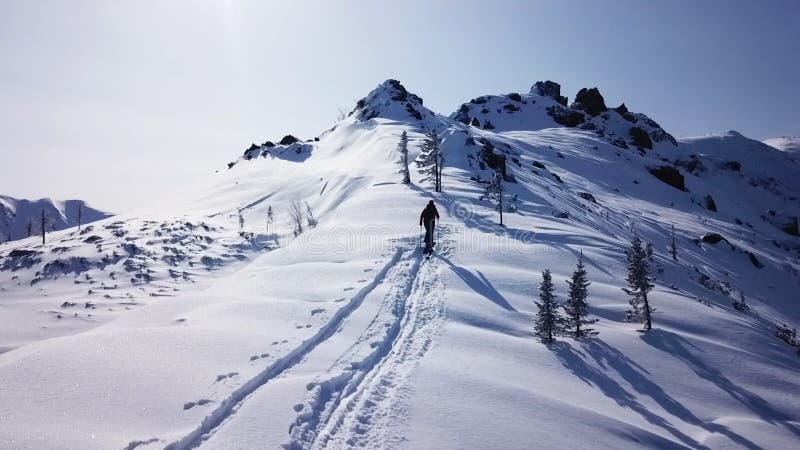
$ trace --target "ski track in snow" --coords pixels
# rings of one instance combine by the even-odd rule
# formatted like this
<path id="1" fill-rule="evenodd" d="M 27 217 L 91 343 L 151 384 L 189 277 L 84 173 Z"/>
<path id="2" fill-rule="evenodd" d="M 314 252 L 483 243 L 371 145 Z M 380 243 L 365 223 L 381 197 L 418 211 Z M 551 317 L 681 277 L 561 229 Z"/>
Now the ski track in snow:
<path id="1" fill-rule="evenodd" d="M 449 243 L 445 240 L 439 242 L 437 254 L 428 260 L 422 260 L 419 249 L 405 249 L 406 257 L 392 269 L 385 279 L 393 285 L 385 296 L 381 309 L 367 329 L 339 359 L 334 366 L 308 386 L 311 393 L 304 406 L 298 405 L 299 414 L 290 429 L 291 438 L 283 447 L 287 449 L 303 449 L 353 447 L 384 447 L 400 440 L 401 436 L 386 434 L 399 432 L 392 425 L 403 410 L 404 389 L 412 370 L 431 346 L 444 318 L 443 287 L 440 280 L 438 259 L 448 254 Z"/>
<path id="2" fill-rule="evenodd" d="M 320 344 L 335 334 L 344 320 L 361 305 L 365 297 L 381 283 L 388 273 L 398 262 L 403 254 L 403 248 L 397 248 L 393 256 L 372 281 L 361 289 L 347 304 L 340 308 L 331 320 L 321 327 L 318 332 L 286 355 L 278 359 L 263 371 L 234 391 L 226 398 L 220 401 L 218 407 L 202 420 L 200 425 L 182 438 L 165 447 L 169 450 L 178 450 L 196 448 L 228 420 L 232 418 L 246 398 L 263 386 L 300 362 Z"/>
<path id="3" fill-rule="evenodd" d="M 367 328 L 339 358 L 334 366 L 309 386 L 310 396 L 304 407 L 295 409 L 299 414 L 290 429 L 291 438 L 283 447 L 292 449 L 323 448 L 341 440 L 348 446 L 366 444 L 375 439 L 386 440 L 382 434 L 373 435 L 372 430 L 386 430 L 393 415 L 398 412 L 404 382 L 418 361 L 430 347 L 444 317 L 444 307 L 438 260 L 447 255 L 451 244 L 446 239 L 446 227 L 442 227 L 443 231 L 435 256 L 425 259 L 415 243 L 399 245 L 387 263 L 370 283 L 365 286 L 314 335 L 219 402 L 218 407 L 203 419 L 200 425 L 182 438 L 166 446 L 170 450 L 198 448 L 228 422 L 235 419 L 236 413 L 248 397 L 267 384 L 303 362 L 315 349 L 345 326 L 349 316 L 363 304 L 365 298 L 381 284 L 389 283 L 390 287 L 377 314 Z"/>

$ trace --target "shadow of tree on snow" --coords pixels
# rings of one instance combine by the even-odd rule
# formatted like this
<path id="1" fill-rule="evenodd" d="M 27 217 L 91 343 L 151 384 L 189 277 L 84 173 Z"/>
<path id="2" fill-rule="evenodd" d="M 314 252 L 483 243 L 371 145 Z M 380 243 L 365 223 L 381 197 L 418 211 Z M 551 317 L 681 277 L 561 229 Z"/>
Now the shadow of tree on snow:
<path id="1" fill-rule="evenodd" d="M 693 448 L 707 449 L 707 447 L 678 429 L 668 418 L 658 414 L 639 402 L 639 398 L 648 397 L 654 401 L 668 414 L 681 421 L 704 429 L 709 432 L 722 434 L 745 448 L 760 448 L 757 444 L 733 432 L 729 428 L 719 424 L 704 422 L 682 404 L 666 392 L 649 378 L 650 373 L 617 349 L 598 339 L 588 339 L 580 343 L 578 349 L 568 342 L 560 341 L 552 344 L 551 348 L 564 367 L 588 384 L 601 390 L 604 395 L 616 402 L 619 406 L 630 409 L 652 424 L 662 428 L 684 444 Z M 610 375 L 615 373 L 631 387 L 627 388 Z"/>
<path id="2" fill-rule="evenodd" d="M 687 340 L 672 332 L 659 329 L 655 329 L 641 337 L 644 342 L 682 361 L 699 377 L 712 383 L 748 408 L 763 420 L 771 424 L 778 424 L 800 437 L 800 430 L 795 426 L 789 423 L 792 417 L 776 409 L 765 400 L 757 394 L 735 384 L 719 370 L 708 365 L 694 354 L 689 348 L 697 348 Z"/>

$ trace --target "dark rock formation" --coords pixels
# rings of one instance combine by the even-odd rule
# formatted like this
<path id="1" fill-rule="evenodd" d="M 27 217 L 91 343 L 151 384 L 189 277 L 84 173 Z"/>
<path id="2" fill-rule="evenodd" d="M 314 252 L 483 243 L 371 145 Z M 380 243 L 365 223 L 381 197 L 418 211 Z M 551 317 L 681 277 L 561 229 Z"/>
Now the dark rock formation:
<path id="1" fill-rule="evenodd" d="M 788 234 L 795 236 L 800 236 L 800 228 L 798 225 L 798 217 L 789 217 L 789 223 L 780 228 Z"/>
<path id="2" fill-rule="evenodd" d="M 413 117 L 418 120 L 422 120 L 422 114 L 417 110 L 414 107 L 411 103 L 406 103 L 405 107 L 407 112 Z"/>
<path id="3" fill-rule="evenodd" d="M 723 164 L 723 168 L 728 170 L 737 171 L 737 172 L 741 171 L 741 163 L 737 161 L 733 160 L 731 161 L 727 161 Z"/>
<path id="4" fill-rule="evenodd" d="M 684 183 L 684 178 L 678 169 L 672 166 L 665 165 L 652 168 L 648 168 L 650 173 L 663 182 L 675 188 L 688 193 Z"/>
<path id="5" fill-rule="evenodd" d="M 629 131 L 629 135 L 631 136 L 631 140 L 632 144 L 636 146 L 641 148 L 652 149 L 652 141 L 649 136 L 647 132 L 641 128 L 637 127 L 632 127 Z"/>
<path id="6" fill-rule="evenodd" d="M 576 127 L 586 121 L 584 114 L 565 107 L 552 106 L 547 109 L 547 114 L 551 116 L 556 123 L 568 127 Z"/>
<path id="7" fill-rule="evenodd" d="M 533 86 L 530 91 L 531 94 L 552 98 L 565 107 L 567 104 L 567 98 L 561 95 L 560 90 L 560 86 L 557 82 L 549 81 L 537 81 Z"/>
<path id="8" fill-rule="evenodd" d="M 464 124 L 469 124 L 470 121 L 469 116 L 469 108 L 466 104 L 462 104 L 455 116 L 455 120 Z"/>
<path id="9" fill-rule="evenodd" d="M 709 211 L 717 212 L 717 208 L 714 200 L 712 196 L 709 194 L 710 195 L 706 195 L 705 199 L 706 207 Z"/>
<path id="10" fill-rule="evenodd" d="M 621 105 L 616 108 L 614 108 L 615 111 L 620 114 L 623 118 L 624 119 L 629 122 L 634 123 L 636 120 L 633 114 L 629 111 L 624 103 L 621 104 Z"/>
<path id="11" fill-rule="evenodd" d="M 701 241 L 708 244 L 714 245 L 722 241 L 729 242 L 723 237 L 717 233 L 706 233 L 701 237 Z"/>
<path id="12" fill-rule="evenodd" d="M 290 145 L 294 143 L 299 142 L 299 139 L 291 135 L 285 135 L 279 142 L 280 145 Z"/>
<path id="13" fill-rule="evenodd" d="M 577 94 L 575 98 L 575 103 L 572 104 L 573 108 L 585 110 L 590 115 L 595 116 L 607 110 L 604 100 L 598 89 L 596 87 L 590 89 L 582 88 Z"/>
<path id="14" fill-rule="evenodd" d="M 748 256 L 750 261 L 755 267 L 760 269 L 764 267 L 764 264 L 760 262 L 760 260 L 753 253 L 748 251 L 749 252 L 746 252 Z"/>

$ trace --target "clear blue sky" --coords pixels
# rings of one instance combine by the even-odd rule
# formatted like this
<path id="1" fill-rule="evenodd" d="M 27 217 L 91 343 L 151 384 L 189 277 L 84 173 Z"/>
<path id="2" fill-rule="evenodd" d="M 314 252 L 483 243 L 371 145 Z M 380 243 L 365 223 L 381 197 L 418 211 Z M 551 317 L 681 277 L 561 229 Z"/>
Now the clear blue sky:
<path id="1" fill-rule="evenodd" d="M 677 137 L 733 129 L 755 139 L 800 134 L 800 1 L 621 0 L 613 1 L 279 1 L 22 1 L 0 0 L 0 193 L 26 197 L 86 198 L 98 207 L 120 211 L 191 183 L 238 156 L 251 142 L 278 138 L 287 133 L 310 138 L 333 123 L 339 107 L 347 109 L 384 79 L 398 78 L 433 110 L 447 114 L 476 95 L 525 91 L 537 80 L 550 79 L 561 83 L 570 100 L 579 88 L 598 86 L 610 106 L 624 101 L 634 111 L 647 113 Z"/>

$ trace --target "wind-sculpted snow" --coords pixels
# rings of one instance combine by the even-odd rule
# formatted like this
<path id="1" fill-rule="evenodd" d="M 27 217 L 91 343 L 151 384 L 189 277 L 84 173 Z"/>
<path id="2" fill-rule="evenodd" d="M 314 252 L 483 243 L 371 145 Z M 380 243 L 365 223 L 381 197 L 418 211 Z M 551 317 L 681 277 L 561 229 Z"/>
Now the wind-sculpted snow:
<path id="1" fill-rule="evenodd" d="M 732 132 L 671 142 L 665 130 L 623 107 L 603 111 L 593 91 L 581 95 L 592 106 L 568 106 L 555 86 L 542 84 L 531 94 L 480 97 L 467 105 L 468 115 L 485 113 L 494 127 L 475 126 L 422 109 L 422 100 L 397 82 L 387 80 L 317 140 L 303 142 L 291 136 L 254 147 L 193 191 L 78 230 L 55 231 L 43 247 L 35 237 L 0 246 L 0 447 L 17 448 L 584 448 L 793 448 L 800 437 L 799 358 L 790 330 L 800 324 L 800 239 L 792 226 L 800 208 L 796 161 L 787 153 Z M 543 269 L 551 269 L 557 301 L 564 302 L 567 280 L 581 256 L 589 278 L 588 304 L 598 337 L 580 340 L 560 336 L 548 347 L 533 337 L 534 300 Z M 651 333 L 639 333 L 640 324 L 625 322 L 625 251 L 634 232 L 651 245 L 654 286 L 648 298 L 656 309 Z M 434 194 L 413 165 L 427 130 L 440 132 L 444 157 L 443 192 Z M 431 198 L 440 210 L 434 256 L 422 259 L 419 213 Z M 498 173 L 504 184 L 504 226 L 499 226 L 496 205 L 484 196 L 486 183 Z M 560 126 L 546 110 L 551 106 L 582 115 L 598 128 Z M 408 133 L 411 185 L 402 185 L 397 144 L 402 131 Z M 651 171 L 660 167 L 684 182 L 678 190 Z M 290 216 L 294 204 L 302 212 L 302 234 Z M 674 228 L 676 259 L 668 251 Z"/>

